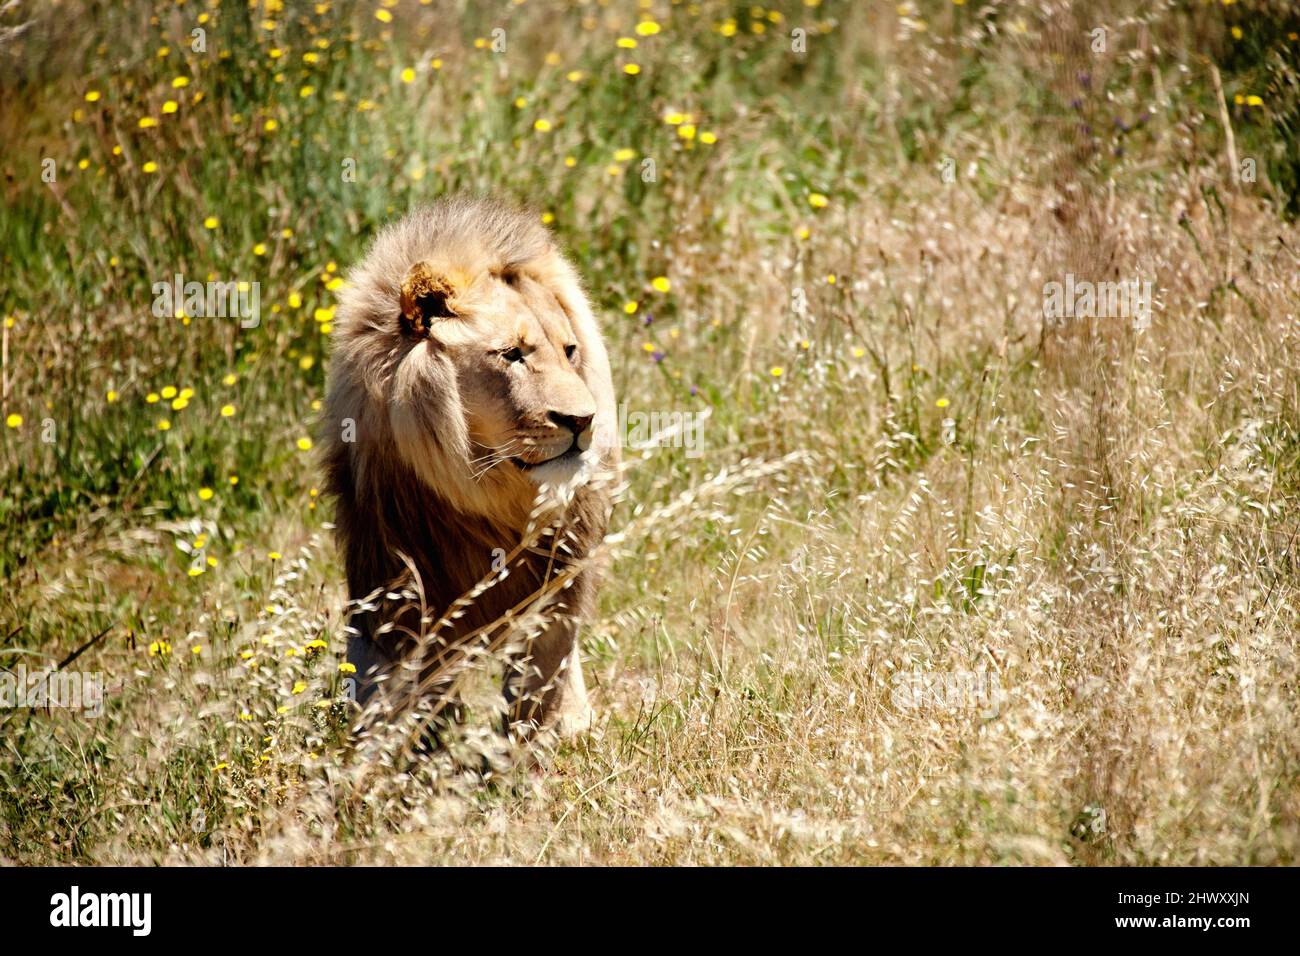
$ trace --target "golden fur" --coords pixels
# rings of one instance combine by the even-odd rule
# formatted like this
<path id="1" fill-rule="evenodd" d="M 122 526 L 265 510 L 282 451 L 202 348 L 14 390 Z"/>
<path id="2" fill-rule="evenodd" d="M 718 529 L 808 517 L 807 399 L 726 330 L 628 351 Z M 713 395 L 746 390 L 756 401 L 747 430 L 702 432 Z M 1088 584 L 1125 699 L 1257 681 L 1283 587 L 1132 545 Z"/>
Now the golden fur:
<path id="1" fill-rule="evenodd" d="M 614 397 L 602 336 L 574 271 L 535 216 L 494 201 L 456 198 L 425 207 L 383 230 L 349 278 L 336 317 L 321 434 L 326 488 L 336 501 L 336 528 L 352 601 L 372 600 L 352 613 L 348 659 L 358 667 L 363 703 L 401 671 L 432 685 L 467 637 L 500 634 L 505 612 L 527 606 L 540 589 L 586 557 L 603 536 L 611 504 L 606 479 L 619 460 Z M 591 604 L 597 571 L 579 564 L 575 578 L 547 605 L 547 624 L 514 652 L 505 687 L 515 725 L 525 732 L 543 724 L 572 730 L 586 718 L 587 708 L 576 642 L 576 625 Z M 536 514 L 546 514 L 557 530 L 512 559 L 503 578 L 476 596 L 451 623 L 431 635 L 434 623 L 517 549 Z M 391 595 L 400 588 L 421 591 L 425 609 Z"/>

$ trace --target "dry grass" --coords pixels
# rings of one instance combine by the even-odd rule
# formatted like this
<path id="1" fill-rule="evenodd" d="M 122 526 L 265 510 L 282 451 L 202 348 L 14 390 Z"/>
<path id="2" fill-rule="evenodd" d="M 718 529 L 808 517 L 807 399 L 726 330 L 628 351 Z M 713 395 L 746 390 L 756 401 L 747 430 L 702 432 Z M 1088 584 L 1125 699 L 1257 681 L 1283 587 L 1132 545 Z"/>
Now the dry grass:
<path id="1" fill-rule="evenodd" d="M 26 89 L 30 143 L 58 134 L 68 213 L 39 181 L 18 181 L 0 228 L 19 278 L 8 292 L 5 410 L 26 420 L 4 432 L 2 633 L 25 660 L 59 660 L 105 629 L 74 665 L 108 677 L 106 715 L 0 711 L 0 860 L 86 863 L 1293 864 L 1300 841 L 1297 631 L 1300 627 L 1300 230 L 1281 216 L 1278 182 L 1233 183 L 1205 55 L 1232 63 L 1229 12 L 1145 6 L 1127 19 L 1104 3 L 1057 9 L 826 4 L 812 11 L 789 2 L 761 34 L 724 4 L 654 5 L 663 32 L 619 51 L 636 20 L 632 9 L 561 4 L 465 14 L 463 39 L 411 4 L 393 12 L 411 31 L 388 37 L 367 7 L 320 28 L 335 44 L 313 83 L 346 91 L 338 108 L 314 112 L 295 72 L 313 33 L 291 32 L 288 90 L 218 86 L 191 71 L 208 96 L 167 140 L 136 142 L 135 115 L 177 69 L 142 54 L 111 80 L 90 41 L 68 72 Z M 352 262 L 374 223 L 441 188 L 493 186 L 551 211 L 605 318 L 620 399 L 634 409 L 710 410 L 702 458 L 665 448 L 634 455 L 609 546 L 615 559 L 584 646 L 598 719 L 589 738 L 552 753 L 546 775 L 505 774 L 492 786 L 443 757 L 411 760 L 402 726 L 351 749 L 337 666 L 344 648 L 341 580 L 308 456 L 295 448 L 322 390 L 317 308 L 329 308 L 327 261 Z M 263 282 L 263 304 L 281 307 L 257 332 L 148 317 L 148 282 L 205 270 Z M 1148 329 L 1121 318 L 1043 323 L 1043 286 L 1068 272 L 1097 281 L 1151 278 L 1157 301 Z M 1268 104 L 1230 112 L 1241 155 L 1271 155 Z M 166 434 L 145 394 L 169 383 L 197 392 Z M 370 176 L 349 193 L 329 178 L 343 147 L 359 154 Z M 918 701 L 904 691 L 916 675 L 983 681 Z M 90 88 L 108 91 L 115 117 L 65 120 Z M 472 43 L 506 21 L 514 51 L 501 61 Z M 1113 28 L 1105 57 L 1069 39 L 1096 21 Z M 799 22 L 812 29 L 803 61 L 771 38 Z M 689 111 L 717 143 L 684 138 L 662 115 Z M 219 565 L 190 578 L 188 551 L 198 535 Z M 617 148 L 657 159 L 659 180 L 646 185 Z M 459 748 L 495 748 L 482 719 L 467 724 Z M 1259 87 L 1224 65 L 1228 102 Z M 166 161 L 156 184 L 138 170 L 147 146 Z M 399 69 L 435 56 L 444 64 L 406 84 Z M 43 417 L 57 421 L 57 443 L 39 443 Z M 278 116 L 278 139 L 250 128 Z M 120 132 L 129 162 L 106 149 Z"/>

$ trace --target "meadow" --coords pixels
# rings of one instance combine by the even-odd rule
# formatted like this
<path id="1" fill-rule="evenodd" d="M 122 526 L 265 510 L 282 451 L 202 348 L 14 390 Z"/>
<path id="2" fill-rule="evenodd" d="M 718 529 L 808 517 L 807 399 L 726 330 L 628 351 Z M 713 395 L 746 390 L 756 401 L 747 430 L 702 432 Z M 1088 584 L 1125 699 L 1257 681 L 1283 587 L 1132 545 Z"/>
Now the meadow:
<path id="1" fill-rule="evenodd" d="M 0 706 L 0 864 L 1295 864 L 1300 847 L 1300 228 L 1300 13 L 1284 2 L 855 2 L 338 0 L 7 3 L 0 14 L 0 108 L 5 200 L 0 217 L 0 665 L 101 678 L 103 710 Z M 344 590 L 314 440 L 337 294 L 377 228 L 423 201 L 455 191 L 504 195 L 535 209 L 579 267 L 604 328 L 620 402 L 631 412 L 700 414 L 699 447 L 632 447 L 608 545 L 610 567 L 582 649 L 597 718 L 590 734 L 547 755 L 547 768 L 493 784 L 441 754 L 418 759 L 392 741 L 359 755 L 349 740 Z M 174 277 L 258 290 L 258 322 L 200 316 L 155 291 Z M 1131 289 L 1105 308 L 1045 309 L 1051 282 Z M 465 746 L 492 732 L 471 720 Z"/>

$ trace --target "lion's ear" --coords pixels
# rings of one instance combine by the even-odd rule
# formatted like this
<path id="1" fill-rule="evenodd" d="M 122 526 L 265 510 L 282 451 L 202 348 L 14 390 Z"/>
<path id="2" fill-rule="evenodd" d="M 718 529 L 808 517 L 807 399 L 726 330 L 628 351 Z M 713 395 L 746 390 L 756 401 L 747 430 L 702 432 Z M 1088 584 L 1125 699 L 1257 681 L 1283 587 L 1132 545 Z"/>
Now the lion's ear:
<path id="1" fill-rule="evenodd" d="M 403 329 L 417 335 L 426 335 L 433 323 L 456 315 L 448 303 L 455 291 L 450 279 L 437 272 L 426 262 L 419 262 L 412 267 L 402 283 L 400 300 Z"/>

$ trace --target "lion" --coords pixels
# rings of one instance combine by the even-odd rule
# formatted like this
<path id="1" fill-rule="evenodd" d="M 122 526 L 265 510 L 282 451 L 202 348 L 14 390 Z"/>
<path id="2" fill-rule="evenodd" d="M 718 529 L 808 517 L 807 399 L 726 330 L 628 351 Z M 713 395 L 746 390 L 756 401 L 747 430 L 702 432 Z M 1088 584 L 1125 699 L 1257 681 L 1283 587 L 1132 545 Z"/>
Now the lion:
<path id="1" fill-rule="evenodd" d="M 588 727 L 590 714 L 577 641 L 578 625 L 591 610 L 599 574 L 592 552 L 603 539 L 611 511 L 610 480 L 619 464 L 615 399 L 606 348 L 578 276 L 538 217 L 497 200 L 459 197 L 440 200 L 383 229 L 346 280 L 334 321 L 321 434 L 325 492 L 335 501 L 335 531 L 352 603 L 347 659 L 357 669 L 357 700 L 364 706 L 381 690 L 380 711 L 401 705 L 394 688 L 454 697 L 449 667 L 472 639 L 482 646 L 504 638 L 521 608 L 544 607 L 543 622 L 509 650 L 504 689 L 508 727 L 523 738 L 545 727 L 570 736 Z"/>

